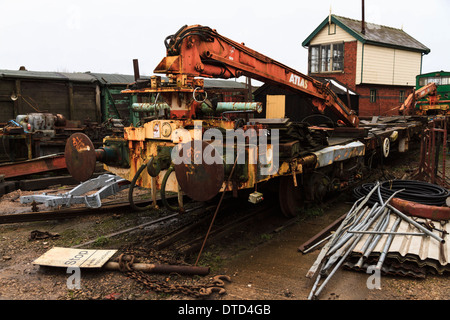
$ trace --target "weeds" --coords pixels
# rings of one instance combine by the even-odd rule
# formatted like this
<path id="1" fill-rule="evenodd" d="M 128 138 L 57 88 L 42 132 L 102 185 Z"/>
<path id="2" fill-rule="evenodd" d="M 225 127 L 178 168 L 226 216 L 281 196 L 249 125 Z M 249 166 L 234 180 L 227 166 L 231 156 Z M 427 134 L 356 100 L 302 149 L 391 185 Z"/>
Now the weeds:
<path id="1" fill-rule="evenodd" d="M 304 212 L 307 217 L 318 217 L 324 214 L 324 212 L 323 208 L 316 206 L 311 207 L 304 210 L 306 211 Z"/>
<path id="2" fill-rule="evenodd" d="M 200 265 L 207 266 L 211 267 L 210 268 L 213 272 L 220 269 L 222 267 L 223 261 L 222 257 L 210 251 L 206 252 L 204 252 L 200 260 Z"/>
<path id="3" fill-rule="evenodd" d="M 261 234 L 261 238 L 263 241 L 267 241 L 272 239 L 273 235 L 269 234 Z"/>
<path id="4" fill-rule="evenodd" d="M 101 236 L 97 238 L 93 244 L 93 246 L 97 247 L 101 247 L 107 245 L 109 243 L 109 239 L 103 236 Z"/>

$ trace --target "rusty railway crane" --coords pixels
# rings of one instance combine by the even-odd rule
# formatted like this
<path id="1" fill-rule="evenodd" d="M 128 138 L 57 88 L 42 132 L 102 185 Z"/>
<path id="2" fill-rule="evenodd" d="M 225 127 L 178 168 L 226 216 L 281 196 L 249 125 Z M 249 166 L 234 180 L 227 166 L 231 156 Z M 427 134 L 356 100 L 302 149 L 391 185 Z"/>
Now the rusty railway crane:
<path id="1" fill-rule="evenodd" d="M 437 85 L 434 83 L 430 83 L 426 85 L 411 93 L 406 99 L 399 109 L 399 114 L 412 115 L 427 115 L 427 110 L 431 109 L 433 110 L 439 100 L 439 96 L 437 94 Z M 417 109 L 415 107 L 417 101 L 424 98 L 428 98 L 428 104 L 424 105 Z"/>
<path id="2" fill-rule="evenodd" d="M 149 80 L 136 81 L 124 92 L 141 97 L 150 97 L 150 102 L 137 104 L 132 107 L 154 112 L 140 127 L 125 127 L 123 136 L 105 137 L 103 147 L 96 149 L 83 134 L 75 134 L 67 141 L 66 154 L 67 166 L 72 175 L 80 181 L 85 181 L 92 176 L 96 161 L 104 163 L 105 169 L 130 181 L 130 205 L 136 209 L 145 210 L 152 206 L 138 207 L 133 200 L 133 187 L 138 186 L 150 189 L 155 204 L 158 189 L 167 208 L 174 211 L 182 210 L 182 201 L 178 205 L 170 205 L 166 200 L 166 192 L 177 192 L 197 201 L 208 201 L 221 192 L 230 191 L 236 196 L 240 190 L 253 191 L 248 199 L 255 203 L 261 200 L 262 195 L 258 186 L 270 180 L 280 180 L 278 192 L 282 212 L 287 216 L 296 216 L 304 199 L 319 200 L 329 191 L 338 189 L 349 181 L 358 177 L 361 163 L 365 150 L 363 143 L 350 139 L 332 143 L 329 137 L 330 127 L 313 127 L 304 123 L 296 123 L 285 120 L 277 122 L 249 117 L 252 113 L 261 112 L 261 103 L 211 103 L 203 86 L 203 78 L 215 78 L 230 79 L 242 76 L 277 85 L 309 98 L 318 111 L 331 110 L 338 120 L 334 126 L 358 131 L 359 121 L 357 115 L 342 102 L 328 86 L 228 38 L 221 35 L 209 27 L 196 25 L 182 27 L 179 31 L 165 39 L 167 54 L 153 71 L 157 74 L 165 74 L 169 80 L 164 81 L 160 76 L 154 76 Z M 178 156 L 186 161 L 174 161 L 174 155 Z M 206 161 L 204 154 L 208 155 L 215 161 Z"/>

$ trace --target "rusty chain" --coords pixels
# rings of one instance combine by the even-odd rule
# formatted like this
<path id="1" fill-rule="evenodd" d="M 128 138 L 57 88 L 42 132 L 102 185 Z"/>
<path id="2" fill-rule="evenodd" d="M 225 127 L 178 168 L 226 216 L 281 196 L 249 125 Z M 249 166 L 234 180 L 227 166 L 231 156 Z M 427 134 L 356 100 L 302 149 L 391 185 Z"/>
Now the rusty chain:
<path id="1" fill-rule="evenodd" d="M 146 274 L 140 271 L 133 270 L 127 272 L 128 277 L 133 279 L 144 285 L 148 289 L 157 293 L 176 294 L 181 294 L 197 298 L 201 296 L 200 292 L 201 286 L 184 284 L 172 284 L 159 279 L 153 278 Z"/>
<path id="2" fill-rule="evenodd" d="M 141 271 L 134 270 L 132 267 L 133 263 L 137 260 L 135 254 L 137 253 L 135 249 L 133 250 L 128 250 L 118 256 L 119 270 L 125 274 L 130 278 L 142 284 L 146 288 L 156 293 L 175 294 L 181 294 L 195 298 L 207 297 L 216 292 L 217 292 L 221 295 L 226 293 L 224 280 L 229 282 L 231 281 L 230 277 L 222 275 L 215 276 L 211 282 L 211 283 L 202 285 L 198 284 L 187 284 L 171 283 L 166 280 L 158 279 L 157 277 L 153 277 Z M 156 257 L 155 253 L 145 250 L 149 255 L 160 262 L 181 265 L 187 265 L 184 261 L 167 258 L 160 255 Z"/>

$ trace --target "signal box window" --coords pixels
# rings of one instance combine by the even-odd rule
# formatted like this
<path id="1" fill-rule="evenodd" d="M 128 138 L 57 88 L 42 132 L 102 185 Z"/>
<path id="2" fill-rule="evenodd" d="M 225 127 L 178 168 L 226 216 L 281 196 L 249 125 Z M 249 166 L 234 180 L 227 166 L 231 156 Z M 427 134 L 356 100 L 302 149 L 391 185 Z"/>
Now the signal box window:
<path id="1" fill-rule="evenodd" d="M 332 44 L 312 46 L 310 48 L 310 56 L 309 67 L 310 73 L 326 73 L 340 71 L 342 72 L 344 69 L 344 43 L 338 43 L 336 44 Z"/>

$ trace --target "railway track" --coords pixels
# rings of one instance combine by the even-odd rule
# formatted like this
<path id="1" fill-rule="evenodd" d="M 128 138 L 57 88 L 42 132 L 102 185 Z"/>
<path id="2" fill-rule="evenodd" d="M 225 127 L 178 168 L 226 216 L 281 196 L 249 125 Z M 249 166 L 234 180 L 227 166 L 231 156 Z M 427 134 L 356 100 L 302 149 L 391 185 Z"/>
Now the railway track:
<path id="1" fill-rule="evenodd" d="M 146 245 L 157 250 L 175 250 L 186 256 L 199 251 L 205 238 L 206 231 L 211 223 L 212 216 L 211 212 L 216 208 L 217 204 L 213 204 L 207 207 L 192 202 L 183 214 L 170 214 L 144 224 L 111 233 L 104 237 L 112 237 L 151 225 L 162 223 L 167 219 L 182 217 L 175 227 L 172 226 L 171 230 L 157 231 L 152 235 L 146 237 Z M 213 224 L 206 246 L 217 242 L 225 237 L 258 221 L 262 221 L 274 211 L 276 206 L 272 201 L 256 206 L 250 204 L 243 206 L 241 202 L 228 199 L 222 206 L 218 212 L 219 219 Z M 85 207 L 71 208 L 34 212 L 19 213 L 0 215 L 0 225 L 20 223 L 70 219 L 91 215 L 99 215 L 126 212 L 130 212 L 130 205 L 128 201 L 110 201 L 105 203 L 99 208 L 94 209 Z M 151 204 L 151 200 L 139 200 L 134 203 L 141 205 Z M 177 195 L 166 197 L 172 201 L 177 200 Z M 163 207 L 160 197 L 157 201 L 158 207 Z M 202 213 L 189 216 L 192 212 L 197 210 Z M 81 244 L 88 245 L 94 241 Z"/>
<path id="2" fill-rule="evenodd" d="M 138 225 L 102 236 L 106 238 L 116 237 L 132 231 L 141 230 L 135 241 L 123 245 L 129 248 L 145 247 L 156 252 L 170 252 L 183 257 L 191 257 L 201 252 L 202 246 L 208 247 L 214 244 L 220 244 L 223 239 L 235 233 L 242 232 L 258 225 L 268 233 L 278 230 L 287 222 L 292 222 L 277 212 L 277 205 L 269 201 L 267 203 L 256 206 L 250 204 L 246 206 L 240 200 L 229 199 L 220 209 L 214 222 L 212 212 L 216 209 L 217 203 L 207 207 L 203 204 L 193 203 L 182 213 L 171 213 L 154 219 L 143 224 Z M 277 220 L 275 226 L 264 227 L 264 224 L 272 214 Z M 86 247 L 94 243 L 96 239 L 75 246 L 78 247 Z M 67 211 L 66 215 L 79 216 L 81 212 L 71 213 Z M 145 227 L 153 226 L 150 233 L 146 232 Z M 166 223 L 172 219 L 176 219 L 175 223 Z M 122 204 L 120 208 L 130 209 Z M 112 212 L 107 209 L 105 205 L 105 212 Z M 208 234 L 208 227 L 211 228 Z M 114 208 L 119 208 L 116 204 Z M 204 240 L 207 235 L 207 241 Z"/>
<path id="3" fill-rule="evenodd" d="M 116 211 L 127 210 L 129 211 L 130 205 L 128 201 L 121 201 L 119 202 L 109 202 L 102 205 L 102 207 L 94 209 L 85 207 L 81 208 L 68 208 L 57 210 L 52 210 L 37 212 L 16 213 L 12 214 L 0 215 L 0 224 L 7 224 L 28 222 L 45 221 L 55 220 L 76 218 L 81 216 L 103 214 L 111 213 L 112 210 Z M 138 204 L 150 204 L 152 200 L 141 200 L 135 202 Z M 160 200 L 158 198 L 158 205 L 161 206 Z M 177 197 L 169 197 L 173 199 Z"/>
<path id="4" fill-rule="evenodd" d="M 151 244 L 156 250 L 167 249 L 172 249 L 186 256 L 196 253 L 200 251 L 206 236 L 208 227 L 211 222 L 211 214 L 194 223 L 175 230 L 169 234 L 159 238 Z M 224 217 L 219 221 L 217 225 L 213 225 L 205 243 L 206 246 L 216 243 L 235 232 L 242 230 L 248 225 L 255 224 L 257 220 L 262 221 L 273 212 L 274 207 L 269 205 L 256 208 L 245 214 L 239 217 Z M 218 212 L 223 214 L 226 212 Z"/>

